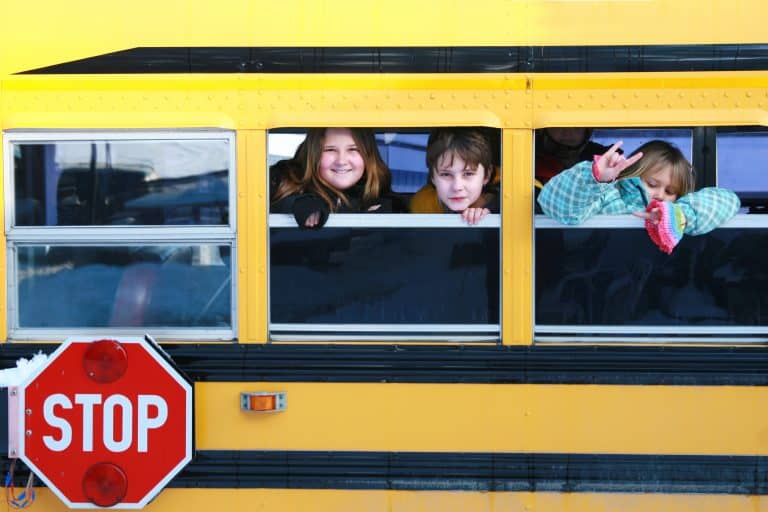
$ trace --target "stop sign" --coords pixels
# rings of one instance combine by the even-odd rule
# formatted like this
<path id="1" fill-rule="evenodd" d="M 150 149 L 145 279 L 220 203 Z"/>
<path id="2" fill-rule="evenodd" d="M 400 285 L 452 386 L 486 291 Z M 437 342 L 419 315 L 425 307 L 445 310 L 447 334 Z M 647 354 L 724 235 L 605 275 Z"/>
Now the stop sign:
<path id="1" fill-rule="evenodd" d="M 53 353 L 46 365 L 31 375 L 18 388 L 19 457 L 71 508 L 93 508 L 97 506 L 114 506 L 118 508 L 142 508 L 192 459 L 192 387 L 150 343 L 140 338 L 96 339 L 69 338 Z"/>

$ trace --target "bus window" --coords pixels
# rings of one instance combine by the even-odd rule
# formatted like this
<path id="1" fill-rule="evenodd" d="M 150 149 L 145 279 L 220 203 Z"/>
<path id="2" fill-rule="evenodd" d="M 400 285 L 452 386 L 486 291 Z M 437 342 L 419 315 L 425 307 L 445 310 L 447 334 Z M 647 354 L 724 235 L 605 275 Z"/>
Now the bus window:
<path id="1" fill-rule="evenodd" d="M 48 333 L 61 337 L 63 331 L 81 332 L 87 328 L 112 329 L 121 332 L 142 332 L 149 326 L 161 337 L 181 335 L 209 339 L 232 339 L 234 335 L 233 266 L 235 231 L 231 217 L 234 173 L 234 134 L 226 132 L 23 133 L 17 131 L 5 135 L 6 154 L 12 155 L 7 179 L 13 190 L 11 213 L 6 220 L 9 257 L 9 331 L 14 339 L 44 339 Z"/>
<path id="2" fill-rule="evenodd" d="M 14 250 L 18 283 L 18 328 L 23 329 L 47 328 L 134 327 L 178 328 L 187 326 L 201 328 L 231 327 L 231 300 L 228 283 L 231 279 L 231 246 L 213 244 L 191 245 L 93 246 L 51 245 L 44 246 L 18 243 Z M 51 297 L 64 299 L 51 301 Z"/>
<path id="3" fill-rule="evenodd" d="M 536 218 L 535 245 L 535 340 L 540 341 L 629 341 L 633 340 L 702 341 L 731 337 L 752 338 L 768 332 L 762 326 L 768 322 L 767 309 L 762 307 L 764 291 L 768 285 L 768 277 L 757 257 L 763 244 L 768 244 L 768 226 L 743 222 L 738 216 L 717 229 L 701 236 L 685 236 L 670 255 L 662 253 L 649 239 L 642 220 L 629 215 L 599 215 L 577 226 L 567 226 L 539 214 Z M 623 139 L 628 153 L 650 138 L 673 141 L 689 160 L 696 159 L 692 130 L 595 130 L 595 139 L 605 144 Z M 743 170 L 734 160 L 734 167 L 728 171 L 718 166 L 719 186 L 736 188 L 736 169 Z M 735 299 L 744 295 L 744 290 L 753 290 L 749 307 Z M 736 135 L 734 147 L 743 142 L 742 135 Z M 726 141 L 718 140 L 718 152 Z"/>
<path id="4" fill-rule="evenodd" d="M 457 214 L 446 215 L 384 214 L 332 214 L 322 229 L 298 229 L 293 215 L 272 213 L 270 217 L 270 335 L 272 340 L 366 340 L 387 339 L 410 340 L 499 341 L 500 300 L 499 285 L 500 253 L 499 215 L 490 214 L 477 226 L 468 227 Z M 425 161 L 429 130 L 386 130 L 377 131 L 376 139 L 380 154 L 391 171 L 394 192 L 405 206 L 413 194 L 429 181 Z M 278 161 L 277 156 L 290 157 L 302 139 L 294 139 L 294 149 L 279 149 L 284 132 L 275 132 L 268 137 L 269 161 Z"/>
<path id="5" fill-rule="evenodd" d="M 33 141 L 18 143 L 14 146 L 15 226 L 170 225 L 175 224 L 228 225 L 228 169 L 229 149 L 226 141 L 204 140 L 155 141 L 118 139 L 93 141 Z"/>
<path id="6" fill-rule="evenodd" d="M 761 168 L 762 163 L 768 161 L 768 131 L 764 128 L 736 127 L 738 128 L 718 128 L 716 137 L 717 153 L 717 181 L 718 185 L 735 191 L 739 196 L 746 212 L 753 213 L 768 213 L 768 175 Z"/>

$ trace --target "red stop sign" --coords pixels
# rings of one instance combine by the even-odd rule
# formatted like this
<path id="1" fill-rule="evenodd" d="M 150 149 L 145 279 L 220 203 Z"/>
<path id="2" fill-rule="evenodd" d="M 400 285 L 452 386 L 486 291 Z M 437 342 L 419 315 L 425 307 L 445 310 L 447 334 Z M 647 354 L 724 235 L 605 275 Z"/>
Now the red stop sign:
<path id="1" fill-rule="evenodd" d="M 46 365 L 19 386 L 19 456 L 70 508 L 92 508 L 96 505 L 123 508 L 142 508 L 192 459 L 192 386 L 145 340 L 138 338 L 87 340 L 70 338 L 54 352 Z"/>

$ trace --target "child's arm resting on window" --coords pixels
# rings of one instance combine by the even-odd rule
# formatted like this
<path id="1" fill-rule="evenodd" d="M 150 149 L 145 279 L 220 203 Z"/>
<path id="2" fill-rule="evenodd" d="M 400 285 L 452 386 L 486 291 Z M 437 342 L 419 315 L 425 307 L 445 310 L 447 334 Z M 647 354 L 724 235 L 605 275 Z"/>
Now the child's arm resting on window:
<path id="1" fill-rule="evenodd" d="M 314 228 L 318 228 L 323 226 L 327 220 L 330 212 L 328 207 L 324 201 L 319 197 L 312 194 L 305 194 L 296 198 L 293 207 L 293 211 L 294 217 L 300 227 Z"/>
<path id="2" fill-rule="evenodd" d="M 327 220 L 329 215 L 329 210 L 325 202 L 318 196 L 311 194 L 292 194 L 273 203 L 270 211 L 273 213 L 292 213 L 299 227 L 318 228 L 323 226 Z"/>
<path id="3" fill-rule="evenodd" d="M 681 207 L 686 223 L 684 233 L 693 236 L 707 233 L 718 227 L 732 218 L 738 211 L 740 207 L 740 201 L 736 194 L 729 190 L 721 188 L 709 187 L 688 194 L 677 200 L 675 204 Z"/>

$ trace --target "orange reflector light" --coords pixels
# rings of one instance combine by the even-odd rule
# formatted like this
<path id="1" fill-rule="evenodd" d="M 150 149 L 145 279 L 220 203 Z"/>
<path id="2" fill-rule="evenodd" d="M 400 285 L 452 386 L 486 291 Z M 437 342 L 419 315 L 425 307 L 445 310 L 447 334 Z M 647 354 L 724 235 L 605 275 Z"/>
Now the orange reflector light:
<path id="1" fill-rule="evenodd" d="M 275 408 L 276 401 L 274 396 L 255 396 L 248 396 L 249 404 L 248 409 L 254 411 L 259 411 L 274 410 Z"/>
<path id="2" fill-rule="evenodd" d="M 242 392 L 240 398 L 241 410 L 252 412 L 276 412 L 285 410 L 286 406 L 286 393 L 282 392 Z"/>

